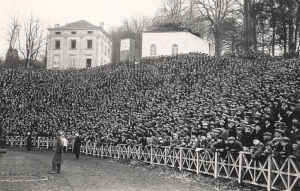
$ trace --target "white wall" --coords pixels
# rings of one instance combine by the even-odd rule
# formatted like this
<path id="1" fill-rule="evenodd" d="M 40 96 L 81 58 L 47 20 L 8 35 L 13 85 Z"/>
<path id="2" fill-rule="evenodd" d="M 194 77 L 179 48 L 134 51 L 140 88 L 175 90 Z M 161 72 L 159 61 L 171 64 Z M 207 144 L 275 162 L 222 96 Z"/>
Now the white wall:
<path id="1" fill-rule="evenodd" d="M 150 56 L 150 45 L 155 44 L 157 48 L 157 55 L 171 55 L 172 53 L 172 48 L 173 44 L 177 44 L 178 46 L 178 52 L 179 54 L 183 53 L 196 52 L 200 52 L 204 53 L 209 54 L 209 43 L 194 35 L 188 32 L 182 31 L 176 32 L 178 31 L 174 32 L 151 33 L 147 32 L 143 33 L 142 48 L 142 57 L 145 57 Z"/>

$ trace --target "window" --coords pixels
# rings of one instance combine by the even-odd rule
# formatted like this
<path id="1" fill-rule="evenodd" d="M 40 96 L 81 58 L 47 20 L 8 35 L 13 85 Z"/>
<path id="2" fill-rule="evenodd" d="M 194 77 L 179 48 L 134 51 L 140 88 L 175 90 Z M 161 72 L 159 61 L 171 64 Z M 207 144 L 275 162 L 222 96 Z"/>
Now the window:
<path id="1" fill-rule="evenodd" d="M 75 56 L 71 56 L 70 59 L 70 67 L 71 67 L 75 68 L 76 66 L 76 57 Z"/>
<path id="2" fill-rule="evenodd" d="M 150 47 L 150 55 L 153 55 L 151 56 L 156 55 L 157 55 L 157 51 L 155 43 L 154 45 L 153 43 Z"/>
<path id="3" fill-rule="evenodd" d="M 54 56 L 54 60 L 53 58 L 54 61 L 53 66 L 54 68 L 58 68 L 59 66 L 59 56 Z"/>
<path id="4" fill-rule="evenodd" d="M 107 47 L 105 45 L 105 55 L 107 55 Z"/>
<path id="5" fill-rule="evenodd" d="M 101 41 L 101 52 L 103 53 L 104 52 L 103 49 L 103 41 Z"/>
<path id="6" fill-rule="evenodd" d="M 87 34 L 93 34 L 93 31 L 87 31 Z"/>
<path id="7" fill-rule="evenodd" d="M 172 55 L 174 55 L 178 54 L 178 45 L 177 44 L 173 44 L 172 49 Z"/>
<path id="8" fill-rule="evenodd" d="M 60 32 L 55 32 L 56 35 L 60 35 L 62 33 Z"/>
<path id="9" fill-rule="evenodd" d="M 57 40 L 55 42 L 55 49 L 60 49 L 60 42 L 61 41 Z"/>
<path id="10" fill-rule="evenodd" d="M 108 57 L 110 57 L 110 49 L 108 47 Z"/>
<path id="11" fill-rule="evenodd" d="M 76 49 L 76 40 L 71 40 L 71 49 Z"/>
<path id="12" fill-rule="evenodd" d="M 76 34 L 76 31 L 71 31 L 71 34 Z"/>
<path id="13" fill-rule="evenodd" d="M 87 49 L 92 49 L 92 40 L 87 40 Z"/>

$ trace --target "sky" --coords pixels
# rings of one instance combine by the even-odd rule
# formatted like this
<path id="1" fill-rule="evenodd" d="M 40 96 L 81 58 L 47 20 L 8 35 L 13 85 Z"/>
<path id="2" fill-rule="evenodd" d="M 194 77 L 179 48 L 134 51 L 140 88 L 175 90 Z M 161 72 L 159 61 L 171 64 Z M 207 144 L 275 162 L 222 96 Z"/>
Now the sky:
<path id="1" fill-rule="evenodd" d="M 17 12 L 20 16 L 21 21 L 27 18 L 31 13 L 41 19 L 45 28 L 52 27 L 57 23 L 61 26 L 73 22 L 80 20 L 85 20 L 93 24 L 98 26 L 100 22 L 104 22 L 104 27 L 106 31 L 112 26 L 120 26 L 123 19 L 130 18 L 136 14 L 141 14 L 147 16 L 154 16 L 155 13 L 161 1 L 162 0 L 0 0 L 0 57 L 4 58 L 9 45 L 5 39 L 6 35 L 6 29 L 10 19 L 9 15 L 13 12 Z"/>

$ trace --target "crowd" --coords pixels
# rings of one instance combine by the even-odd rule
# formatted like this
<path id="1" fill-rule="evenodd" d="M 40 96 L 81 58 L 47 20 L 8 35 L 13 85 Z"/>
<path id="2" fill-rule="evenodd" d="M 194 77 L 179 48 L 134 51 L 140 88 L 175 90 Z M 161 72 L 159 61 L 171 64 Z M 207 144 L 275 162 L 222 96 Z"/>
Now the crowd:
<path id="1" fill-rule="evenodd" d="M 24 136 L 29 132 L 34 136 L 45 136 L 52 137 L 58 128 L 63 130 L 68 138 L 78 132 L 83 141 L 113 144 L 138 144 L 144 146 L 149 145 L 194 148 L 202 148 L 211 151 L 225 151 L 236 152 L 244 150 L 252 152 L 253 159 L 267 154 L 300 156 L 300 97 L 299 93 L 300 81 L 300 63 L 296 60 L 281 62 L 271 60 L 263 55 L 247 57 L 238 57 L 218 58 L 198 53 L 192 53 L 135 60 L 130 60 L 89 69 L 51 70 L 0 70 L 1 108 L 0 124 L 3 128 L 3 134 L 9 136 Z"/>

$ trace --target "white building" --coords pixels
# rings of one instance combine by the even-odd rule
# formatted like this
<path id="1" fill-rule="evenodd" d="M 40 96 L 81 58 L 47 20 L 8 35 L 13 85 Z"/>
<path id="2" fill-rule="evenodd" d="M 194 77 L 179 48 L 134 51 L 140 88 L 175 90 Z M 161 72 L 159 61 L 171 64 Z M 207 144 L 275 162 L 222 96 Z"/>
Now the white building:
<path id="1" fill-rule="evenodd" d="M 48 38 L 48 46 L 47 65 L 47 69 L 52 69 L 83 68 L 94 67 L 106 64 L 111 63 L 112 55 L 112 45 L 113 45 L 111 37 L 108 34 L 103 28 L 103 22 L 98 26 L 93 25 L 87 21 L 82 20 L 59 27 L 57 24 L 54 28 L 48 28 L 49 33 Z"/>
<path id="2" fill-rule="evenodd" d="M 172 28 L 161 27 L 151 31 L 143 32 L 142 47 L 142 57 L 177 54 L 195 52 L 199 52 L 203 53 L 210 54 L 210 44 L 202 39 L 198 36 L 186 30 L 180 30 Z"/>

